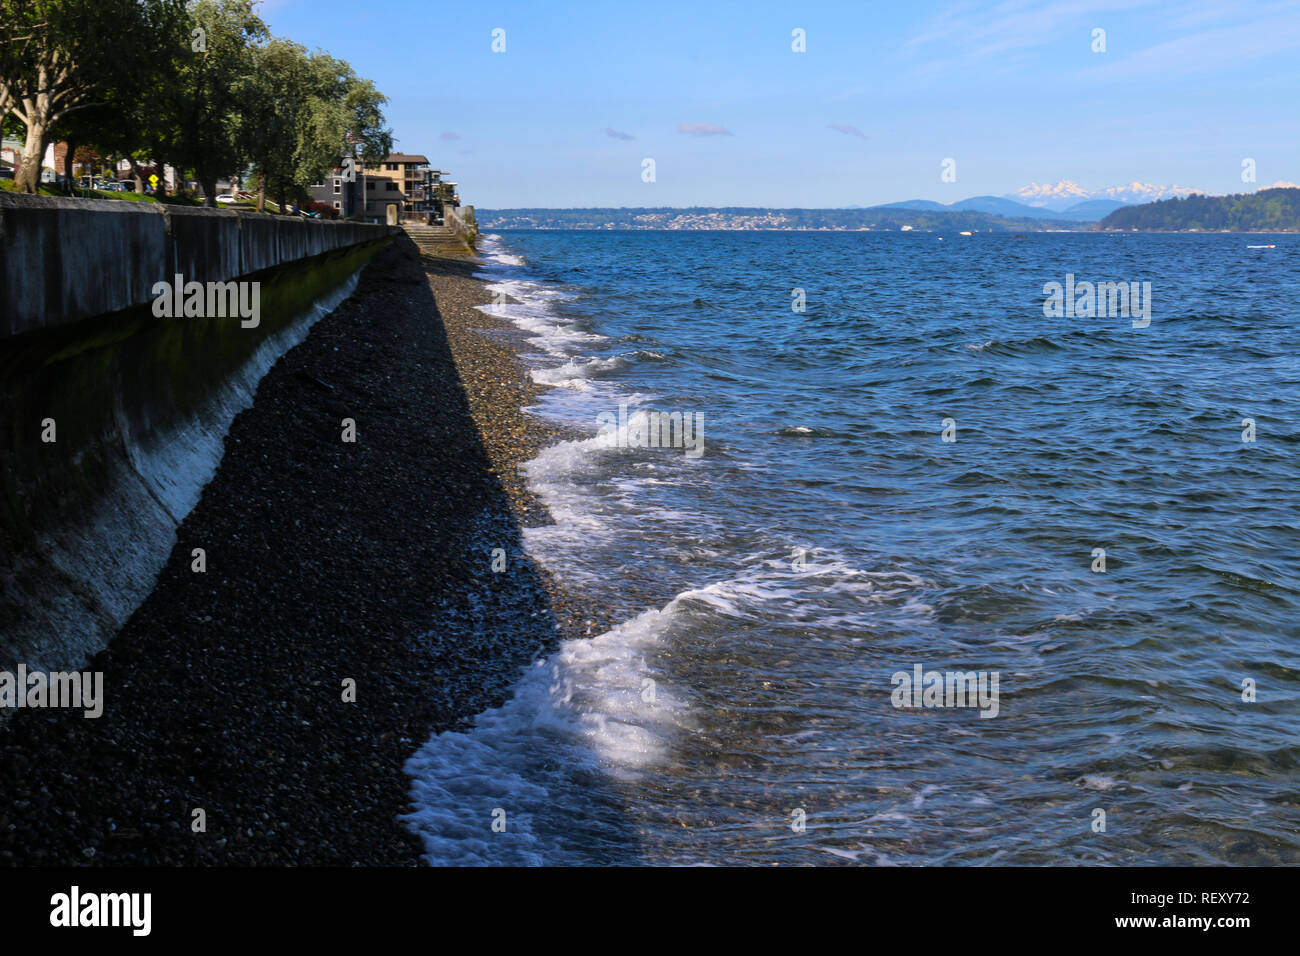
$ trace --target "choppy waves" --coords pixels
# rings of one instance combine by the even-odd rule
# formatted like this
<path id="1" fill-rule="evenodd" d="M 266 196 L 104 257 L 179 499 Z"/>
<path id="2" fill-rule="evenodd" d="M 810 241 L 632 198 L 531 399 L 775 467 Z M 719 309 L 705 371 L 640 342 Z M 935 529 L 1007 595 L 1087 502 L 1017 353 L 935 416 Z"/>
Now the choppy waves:
<path id="1" fill-rule="evenodd" d="M 1300 375 L 1293 351 L 1297 276 L 1231 258 L 1231 237 L 1142 237 L 1143 249 L 1084 235 L 946 243 L 918 258 L 922 236 L 522 234 L 484 245 L 492 312 L 520 330 L 535 381 L 549 385 L 532 411 L 585 433 L 543 450 L 525 472 L 556 523 L 525 530 L 528 551 L 577 593 L 612 609 L 626 623 L 592 640 L 569 643 L 523 675 L 512 699 L 464 732 L 434 736 L 411 760 L 413 825 L 434 863 L 1207 864 L 1300 862 L 1300 818 L 1292 794 L 1300 757 L 1300 534 L 1297 530 Z M 1048 321 L 1035 298 L 1044 282 L 1068 273 L 1153 282 L 1152 325 L 1135 331 L 1127 320 Z M 623 405 L 704 413 L 707 452 L 694 460 L 668 449 L 612 447 L 595 436 L 597 416 Z M 997 719 L 963 709 L 913 710 L 893 706 L 891 676 L 914 667 L 1001 674 Z M 790 312 L 792 276 L 808 291 L 808 314 Z M 1242 443 L 1246 417 L 1265 440 Z M 1109 814 L 1106 833 L 1092 830 L 1095 809 Z M 1256 702 L 1243 702 L 1244 680 L 1258 686 Z M 505 832 L 490 829 L 496 810 L 506 813 Z"/>

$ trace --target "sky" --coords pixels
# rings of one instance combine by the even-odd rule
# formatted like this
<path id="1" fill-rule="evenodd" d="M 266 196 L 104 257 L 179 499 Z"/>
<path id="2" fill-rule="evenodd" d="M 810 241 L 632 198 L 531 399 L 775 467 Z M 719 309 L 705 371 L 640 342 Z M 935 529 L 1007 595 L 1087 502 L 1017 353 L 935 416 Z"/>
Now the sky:
<path id="1" fill-rule="evenodd" d="M 1167 3 L 1153 0 L 1007 0 L 1003 2 L 721 2 L 717 0 L 634 2 L 430 2 L 418 0 L 264 0 L 260 11 L 274 33 L 343 58 L 390 98 L 385 111 L 399 151 L 423 154 L 460 184 L 462 202 L 485 208 L 613 206 L 845 207 L 915 199 L 949 202 L 977 195 L 1004 195 L 1032 182 L 1072 181 L 1091 191 L 1136 181 L 1223 193 L 1249 191 L 1279 180 L 1300 181 L 1300 0 Z M 1254 159 L 1257 183 L 1242 183 L 1244 159 Z M 645 159 L 654 160 L 654 181 L 642 177 Z"/>

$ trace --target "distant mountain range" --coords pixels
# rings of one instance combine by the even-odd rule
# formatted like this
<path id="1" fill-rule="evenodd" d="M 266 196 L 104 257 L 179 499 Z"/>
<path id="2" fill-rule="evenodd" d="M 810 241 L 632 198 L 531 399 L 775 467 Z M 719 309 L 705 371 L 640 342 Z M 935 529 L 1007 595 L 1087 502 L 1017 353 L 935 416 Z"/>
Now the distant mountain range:
<path id="1" fill-rule="evenodd" d="M 1069 180 L 1062 180 L 1054 184 L 1032 183 L 1004 196 L 978 196 L 948 204 L 924 200 L 912 200 L 888 204 L 882 208 L 899 208 L 934 212 L 973 211 L 1008 217 L 1083 222 L 1097 222 L 1113 211 L 1128 206 L 1172 198 L 1181 198 L 1195 194 L 1205 195 L 1204 191 L 1175 185 L 1169 186 L 1148 184 L 1135 181 L 1126 185 L 1090 191 Z"/>
<path id="2" fill-rule="evenodd" d="M 1196 193 L 1205 195 L 1206 191 L 1175 185 L 1169 186 L 1148 184 L 1135 181 L 1125 185 L 1090 191 L 1071 181 L 1063 179 L 1054 184 L 1044 184 L 1032 183 L 1008 194 L 1005 198 L 1042 210 L 1064 211 L 1077 208 L 1087 202 L 1108 202 L 1110 206 L 1107 212 L 1124 205 L 1145 203 L 1170 198 L 1184 197 Z"/>
<path id="3" fill-rule="evenodd" d="M 978 196 L 948 204 L 924 200 L 910 200 L 872 208 L 883 209 L 902 209 L 933 212 L 980 212 L 1010 218 L 1021 218 L 1065 221 L 1070 222 L 1096 222 L 1112 211 L 1126 204 L 1122 201 L 1111 199 L 1090 199 L 1074 203 L 1063 209 L 1056 209 L 1044 206 L 1033 206 L 1006 197 Z"/>
<path id="4" fill-rule="evenodd" d="M 817 230 L 856 231 L 860 230 L 975 231 L 1020 232 L 1069 229 L 1077 230 L 1094 228 L 1094 223 L 1061 219 L 1029 218 L 982 211 L 978 209 L 954 209 L 933 202 L 932 208 L 883 207 L 828 209 L 741 207 L 651 207 L 547 209 L 543 208 L 475 209 L 479 229 L 682 230 Z"/>
<path id="5" fill-rule="evenodd" d="M 742 207 L 664 207 L 477 210 L 478 225 L 484 229 L 672 230 L 770 230 L 1035 232 L 1134 229 L 1141 231 L 1300 231 L 1300 187 L 1283 181 L 1255 192 L 1228 197 L 1197 194 L 1178 186 L 1167 187 L 1136 183 L 1100 191 L 1104 196 L 1092 196 L 1071 182 L 1027 187 L 1035 201 L 1070 204 L 1062 209 L 1030 205 L 1008 197 L 980 196 L 948 204 L 923 199 L 869 207 L 855 206 L 837 209 Z M 1152 202 L 1139 202 L 1143 195 L 1164 196 Z"/>

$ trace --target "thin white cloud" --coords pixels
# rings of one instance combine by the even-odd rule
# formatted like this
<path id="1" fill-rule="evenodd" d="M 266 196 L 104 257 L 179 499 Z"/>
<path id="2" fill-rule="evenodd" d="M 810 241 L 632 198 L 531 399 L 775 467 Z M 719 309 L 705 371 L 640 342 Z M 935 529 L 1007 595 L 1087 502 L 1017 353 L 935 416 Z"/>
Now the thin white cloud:
<path id="1" fill-rule="evenodd" d="M 968 2 L 955 5 L 928 21 L 919 34 L 908 41 L 907 47 L 920 48 L 939 43 L 952 42 L 965 47 L 967 56 L 981 59 L 1011 51 L 1038 46 L 1071 30 L 1105 27 L 1104 14 L 1135 9 L 1152 4 L 1152 0 L 1015 0 L 1006 0 L 992 7 Z"/>
<path id="2" fill-rule="evenodd" d="M 679 133 L 695 136 L 708 136 L 721 135 L 730 136 L 735 135 L 723 126 L 705 123 L 681 123 L 678 127 Z"/>
<path id="3" fill-rule="evenodd" d="M 1099 27 L 1108 31 L 1109 52 L 1091 58 L 1094 62 L 1079 75 L 1099 80 L 1151 74 L 1185 73 L 1244 63 L 1300 48 L 1300 18 L 1294 0 L 1265 0 L 1247 5 L 1225 0 L 1214 0 L 1191 7 L 1151 0 L 1005 0 L 992 6 L 963 0 L 924 22 L 904 47 L 925 59 L 913 67 L 918 76 L 933 76 L 964 68 L 963 61 L 995 61 L 1001 68 L 1015 70 L 1030 59 L 1037 49 L 1076 33 L 1083 48 L 1090 42 L 1091 30 Z M 1123 28 L 1115 22 L 1121 13 L 1137 13 L 1140 19 L 1126 18 Z"/>
<path id="4" fill-rule="evenodd" d="M 1293 9 L 1267 8 L 1268 19 L 1253 17 L 1248 21 L 1198 32 L 1153 45 L 1122 59 L 1105 60 L 1084 71 L 1083 75 L 1106 79 L 1124 79 L 1142 75 L 1170 75 L 1203 71 L 1240 63 L 1254 64 L 1269 56 L 1291 53 L 1300 47 L 1300 16 Z"/>

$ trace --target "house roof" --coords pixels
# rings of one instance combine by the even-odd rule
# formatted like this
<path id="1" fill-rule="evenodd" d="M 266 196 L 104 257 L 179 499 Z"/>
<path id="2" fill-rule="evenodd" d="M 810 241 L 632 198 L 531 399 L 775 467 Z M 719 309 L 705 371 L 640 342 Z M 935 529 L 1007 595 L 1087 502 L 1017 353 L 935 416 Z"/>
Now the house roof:
<path id="1" fill-rule="evenodd" d="M 386 157 L 383 161 L 387 163 L 428 164 L 429 162 L 428 158 L 419 154 L 414 154 L 394 153 Z"/>

